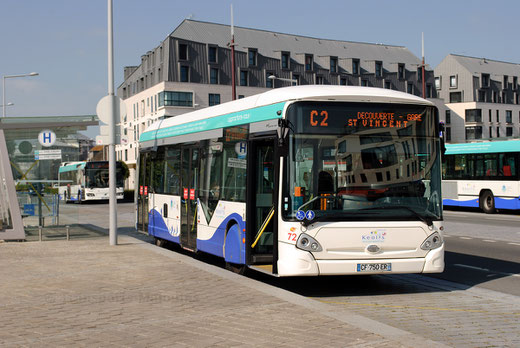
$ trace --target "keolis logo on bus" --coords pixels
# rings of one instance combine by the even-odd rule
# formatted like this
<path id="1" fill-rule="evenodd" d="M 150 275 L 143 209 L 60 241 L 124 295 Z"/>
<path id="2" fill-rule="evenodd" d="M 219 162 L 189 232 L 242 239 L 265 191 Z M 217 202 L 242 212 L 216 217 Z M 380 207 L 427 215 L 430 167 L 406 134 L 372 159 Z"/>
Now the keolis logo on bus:
<path id="1" fill-rule="evenodd" d="M 384 242 L 386 237 L 386 232 L 382 231 L 379 231 L 375 230 L 377 231 L 372 231 L 368 234 L 366 235 L 362 235 L 362 241 L 365 243 L 380 242 Z"/>

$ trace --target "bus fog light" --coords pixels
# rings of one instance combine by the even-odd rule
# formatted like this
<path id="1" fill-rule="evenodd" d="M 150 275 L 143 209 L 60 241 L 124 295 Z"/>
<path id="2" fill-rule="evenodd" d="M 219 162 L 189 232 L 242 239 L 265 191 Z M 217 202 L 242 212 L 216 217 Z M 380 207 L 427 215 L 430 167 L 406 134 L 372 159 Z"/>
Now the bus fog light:
<path id="1" fill-rule="evenodd" d="M 96 195 L 92 193 L 87 193 L 87 197 L 93 197 Z"/>
<path id="2" fill-rule="evenodd" d="M 432 250 L 442 246 L 443 242 L 441 235 L 437 232 L 435 232 L 432 234 L 422 243 L 421 248 L 423 250 Z"/>
<path id="3" fill-rule="evenodd" d="M 316 240 L 312 237 L 304 233 L 301 233 L 296 243 L 296 247 L 303 250 L 308 251 L 317 252 L 322 251 L 322 248 L 318 241 Z"/>

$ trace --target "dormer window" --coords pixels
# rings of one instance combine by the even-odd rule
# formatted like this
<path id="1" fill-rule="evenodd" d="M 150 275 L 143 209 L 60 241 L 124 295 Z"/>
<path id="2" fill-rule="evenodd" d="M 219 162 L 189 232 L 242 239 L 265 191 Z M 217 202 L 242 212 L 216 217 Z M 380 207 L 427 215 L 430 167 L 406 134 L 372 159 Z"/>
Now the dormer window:
<path id="1" fill-rule="evenodd" d="M 330 57 L 330 72 L 333 73 L 337 73 L 338 71 L 338 58 L 336 57 Z"/>
<path id="2" fill-rule="evenodd" d="M 352 74 L 355 75 L 359 75 L 360 73 L 360 60 L 358 59 L 353 59 L 352 62 Z"/>
<path id="3" fill-rule="evenodd" d="M 257 53 L 258 53 L 256 49 L 254 49 L 250 48 L 248 51 L 249 62 L 249 66 L 257 66 Z"/>
<path id="4" fill-rule="evenodd" d="M 288 52 L 282 52 L 281 57 L 281 68 L 284 69 L 289 69 L 290 67 L 290 53 Z"/>
<path id="5" fill-rule="evenodd" d="M 308 71 L 312 71 L 313 69 L 313 55 L 309 54 L 306 54 L 305 57 L 305 70 Z"/>
<path id="6" fill-rule="evenodd" d="M 179 43 L 178 46 L 178 54 L 179 60 L 188 60 L 188 48 L 187 44 L 181 43 Z"/>
<path id="7" fill-rule="evenodd" d="M 380 61 L 376 61 L 375 64 L 375 76 L 378 77 L 382 77 L 383 73 L 383 63 Z"/>
<path id="8" fill-rule="evenodd" d="M 218 51 L 216 46 L 209 46 L 208 49 L 208 62 L 211 63 L 217 63 L 217 56 Z"/>
<path id="9" fill-rule="evenodd" d="M 481 77 L 481 83 L 482 87 L 489 87 L 490 79 L 490 75 L 488 74 L 482 74 Z"/>
<path id="10" fill-rule="evenodd" d="M 405 64 L 399 64 L 398 67 L 398 78 L 402 80 L 405 79 Z"/>

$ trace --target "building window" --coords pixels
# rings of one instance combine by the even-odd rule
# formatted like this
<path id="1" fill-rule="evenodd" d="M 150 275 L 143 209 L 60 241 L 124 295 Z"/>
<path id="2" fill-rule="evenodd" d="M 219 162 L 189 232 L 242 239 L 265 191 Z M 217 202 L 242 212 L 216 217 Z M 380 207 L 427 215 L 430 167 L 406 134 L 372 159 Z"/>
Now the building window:
<path id="1" fill-rule="evenodd" d="M 473 127 L 466 127 L 466 140 L 482 139 L 482 127 L 480 126 L 477 126 Z"/>
<path id="2" fill-rule="evenodd" d="M 290 67 L 290 53 L 288 52 L 282 52 L 281 57 L 281 65 L 282 69 L 289 69 Z"/>
<path id="3" fill-rule="evenodd" d="M 313 69 L 313 55 L 307 54 L 305 56 L 305 70 L 308 71 L 312 71 Z"/>
<path id="4" fill-rule="evenodd" d="M 343 77 L 341 78 L 340 79 L 340 85 L 347 85 L 347 79 Z"/>
<path id="5" fill-rule="evenodd" d="M 432 98 L 432 85 L 430 84 L 426 84 L 426 98 Z"/>
<path id="6" fill-rule="evenodd" d="M 422 80 L 422 67 L 419 67 L 417 70 L 417 81 L 421 82 Z"/>
<path id="7" fill-rule="evenodd" d="M 387 89 L 391 89 L 391 81 L 386 80 L 384 84 L 384 88 Z"/>
<path id="8" fill-rule="evenodd" d="M 490 108 L 489 113 L 489 121 L 491 124 L 492 120 L 492 111 Z"/>
<path id="9" fill-rule="evenodd" d="M 243 86 L 248 86 L 248 71 L 241 70 L 240 73 L 240 85 Z"/>
<path id="10" fill-rule="evenodd" d="M 435 88 L 438 90 L 442 89 L 441 88 L 441 77 L 435 77 Z"/>
<path id="11" fill-rule="evenodd" d="M 496 133 L 498 135 L 496 135 L 498 139 L 500 136 L 500 128 L 498 127 L 496 129 Z"/>
<path id="12" fill-rule="evenodd" d="M 381 61 L 376 61 L 375 64 L 375 76 L 378 77 L 382 77 L 383 73 L 383 65 Z"/>
<path id="13" fill-rule="evenodd" d="M 465 112 L 465 118 L 466 122 L 482 122 L 482 116 L 481 109 L 466 109 Z"/>
<path id="14" fill-rule="evenodd" d="M 450 76 L 450 88 L 457 88 L 457 76 Z"/>
<path id="15" fill-rule="evenodd" d="M 209 94 L 209 106 L 212 106 L 220 104 L 220 94 Z"/>
<path id="16" fill-rule="evenodd" d="M 358 59 L 353 59 L 352 62 L 352 74 L 355 75 L 359 75 L 360 73 L 360 60 Z"/>
<path id="17" fill-rule="evenodd" d="M 193 107 L 193 92 L 175 92 L 165 91 L 159 93 L 159 107 L 166 106 L 182 106 Z"/>
<path id="18" fill-rule="evenodd" d="M 184 66 L 184 65 L 180 67 L 180 82 L 189 82 L 189 72 L 190 70 L 188 66 Z"/>
<path id="19" fill-rule="evenodd" d="M 512 110 L 506 110 L 506 123 L 512 123 Z"/>
<path id="20" fill-rule="evenodd" d="M 330 72 L 332 73 L 336 73 L 338 72 L 337 68 L 338 62 L 338 58 L 336 57 L 330 57 Z"/>
<path id="21" fill-rule="evenodd" d="M 451 127 L 447 127 L 446 130 L 446 141 L 451 141 Z"/>
<path id="22" fill-rule="evenodd" d="M 242 99 L 246 97 L 244 95 L 240 95 L 239 94 L 238 99 Z"/>
<path id="23" fill-rule="evenodd" d="M 361 86 L 368 86 L 368 80 L 366 79 L 362 79 L 361 82 Z"/>
<path id="24" fill-rule="evenodd" d="M 407 83 L 407 93 L 412 94 L 414 94 L 414 85 L 411 83 Z"/>
<path id="25" fill-rule="evenodd" d="M 491 126 L 489 126 L 489 138 L 493 138 L 492 131 L 493 127 Z"/>
<path id="26" fill-rule="evenodd" d="M 301 84 L 300 83 L 300 75 L 298 74 L 293 74 L 292 79 L 293 80 L 292 84 L 293 86 Z"/>
<path id="27" fill-rule="evenodd" d="M 252 48 L 248 49 L 249 65 L 250 66 L 257 66 L 257 50 L 255 49 L 250 49 Z"/>
<path id="28" fill-rule="evenodd" d="M 211 68 L 210 71 L 210 84 L 219 84 L 219 69 L 217 68 Z"/>
<path id="29" fill-rule="evenodd" d="M 489 87 L 490 79 L 490 75 L 488 74 L 482 74 L 481 77 L 481 86 L 484 87 Z"/>
<path id="30" fill-rule="evenodd" d="M 507 103 L 507 93 L 508 92 L 504 91 L 502 93 L 502 103 Z"/>
<path id="31" fill-rule="evenodd" d="M 179 42 L 178 47 L 179 53 L 178 51 L 179 60 L 188 60 L 188 45 L 186 44 L 180 43 Z"/>
<path id="32" fill-rule="evenodd" d="M 500 115 L 499 110 L 496 110 L 496 122 L 500 122 Z"/>
<path id="33" fill-rule="evenodd" d="M 506 127 L 506 136 L 508 137 L 512 137 L 513 135 L 513 127 Z"/>
<path id="34" fill-rule="evenodd" d="M 324 81 L 323 76 L 316 76 L 316 84 L 321 85 L 325 84 L 324 83 Z"/>
<path id="35" fill-rule="evenodd" d="M 445 113 L 445 123 L 447 124 L 451 124 L 451 110 L 446 110 Z"/>
<path id="36" fill-rule="evenodd" d="M 403 64 L 398 64 L 398 78 L 402 80 L 405 79 L 405 65 Z"/>
<path id="37" fill-rule="evenodd" d="M 503 82 L 503 89 L 508 89 L 508 76 L 506 75 L 504 75 Z"/>
<path id="38" fill-rule="evenodd" d="M 462 92 L 451 92 L 450 95 L 450 103 L 457 103 L 462 102 Z"/>
<path id="39" fill-rule="evenodd" d="M 274 76 L 274 74 L 270 72 L 267 72 L 266 75 L 266 88 L 273 88 L 273 79 L 269 78 L 270 76 Z"/>
<path id="40" fill-rule="evenodd" d="M 208 51 L 208 62 L 211 63 L 217 63 L 217 47 L 215 46 L 209 46 Z"/>
<path id="41" fill-rule="evenodd" d="M 484 90 L 479 90 L 478 93 L 478 101 L 481 102 L 486 102 L 486 91 Z"/>

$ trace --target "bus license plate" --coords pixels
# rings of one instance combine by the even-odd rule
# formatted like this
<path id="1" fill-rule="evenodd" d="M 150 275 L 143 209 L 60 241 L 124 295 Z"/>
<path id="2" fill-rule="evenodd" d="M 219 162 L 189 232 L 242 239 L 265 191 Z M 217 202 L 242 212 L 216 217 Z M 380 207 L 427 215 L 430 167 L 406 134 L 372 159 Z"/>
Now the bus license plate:
<path id="1" fill-rule="evenodd" d="M 391 263 L 359 263 L 361 264 L 357 264 L 357 272 L 390 272 L 391 270 Z"/>

